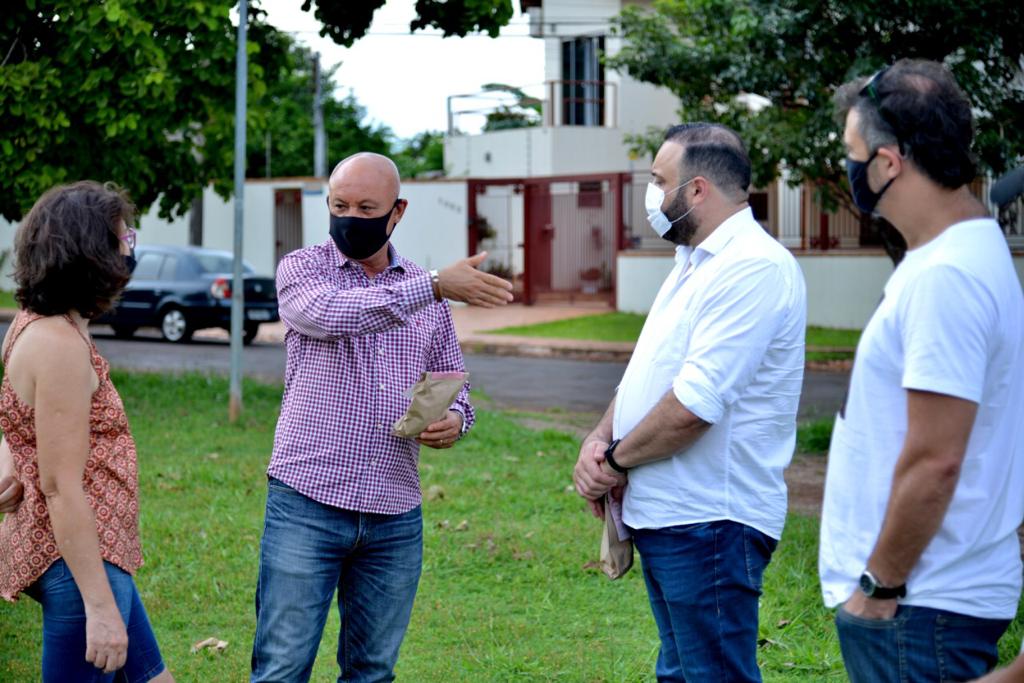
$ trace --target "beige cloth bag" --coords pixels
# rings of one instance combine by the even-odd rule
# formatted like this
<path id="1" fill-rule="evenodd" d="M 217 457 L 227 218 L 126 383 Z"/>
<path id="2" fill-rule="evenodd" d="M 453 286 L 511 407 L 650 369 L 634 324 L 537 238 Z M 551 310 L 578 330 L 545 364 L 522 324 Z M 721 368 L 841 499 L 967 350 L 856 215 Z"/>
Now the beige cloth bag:
<path id="1" fill-rule="evenodd" d="M 633 564 L 634 557 L 633 544 L 630 532 L 622 521 L 622 505 L 621 500 L 615 500 L 609 492 L 604 499 L 605 518 L 601 543 L 600 562 L 602 570 L 609 579 L 614 580 L 620 578 L 628 572 Z"/>
<path id="2" fill-rule="evenodd" d="M 405 393 L 413 399 L 405 414 L 393 424 L 393 435 L 402 438 L 416 438 L 431 424 L 443 418 L 468 379 L 468 372 L 424 372 L 418 382 Z"/>

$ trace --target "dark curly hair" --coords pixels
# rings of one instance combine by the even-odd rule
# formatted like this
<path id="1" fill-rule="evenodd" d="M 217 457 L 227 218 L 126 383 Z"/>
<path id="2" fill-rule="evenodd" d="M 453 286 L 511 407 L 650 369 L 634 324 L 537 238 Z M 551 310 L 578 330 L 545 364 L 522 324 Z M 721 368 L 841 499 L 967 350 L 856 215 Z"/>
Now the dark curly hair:
<path id="1" fill-rule="evenodd" d="M 62 315 L 74 310 L 86 318 L 94 318 L 112 307 L 130 278 L 130 273 L 120 250 L 120 222 L 131 225 L 135 216 L 135 208 L 124 192 L 112 184 L 102 185 L 94 181 L 81 181 L 51 188 L 39 198 L 19 227 L 16 234 L 14 276 L 17 286 L 15 297 L 22 308 L 44 315 Z"/>
<path id="2" fill-rule="evenodd" d="M 924 60 L 901 59 L 874 77 L 872 88 L 866 88 L 869 78 L 860 78 L 845 84 L 838 89 L 835 98 L 837 118 L 842 125 L 850 109 L 856 109 L 860 118 L 859 132 L 872 153 L 883 145 L 899 144 L 902 154 L 911 160 L 925 175 L 938 184 L 951 189 L 956 189 L 974 180 L 978 172 L 971 148 L 973 136 L 971 104 L 948 69 L 941 63 Z"/>

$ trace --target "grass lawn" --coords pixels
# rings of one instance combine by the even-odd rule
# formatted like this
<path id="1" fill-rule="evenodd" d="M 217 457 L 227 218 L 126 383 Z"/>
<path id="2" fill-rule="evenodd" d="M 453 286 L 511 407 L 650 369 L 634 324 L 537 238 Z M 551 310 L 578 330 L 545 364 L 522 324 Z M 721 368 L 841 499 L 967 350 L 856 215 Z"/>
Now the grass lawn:
<path id="1" fill-rule="evenodd" d="M 2 290 L 0 290 L 0 308 L 14 309 L 18 308 L 18 304 L 14 297 L 14 292 Z"/>
<path id="2" fill-rule="evenodd" d="M 619 582 L 611 582 L 588 564 L 597 559 L 600 524 L 588 516 L 576 495 L 567 491 L 577 440 L 561 432 L 528 430 L 505 413 L 481 411 L 477 428 L 456 450 L 423 453 L 423 489 L 439 486 L 444 496 L 425 503 L 425 563 L 417 601 L 397 672 L 400 681 L 652 681 L 657 647 L 656 630 L 649 612 L 639 566 Z M 265 494 L 264 470 L 269 457 L 281 386 L 246 383 L 245 414 L 239 425 L 226 424 L 227 384 L 223 379 L 116 374 L 139 446 L 143 542 L 148 562 L 136 578 L 166 660 L 179 681 L 245 681 L 254 626 L 253 597 Z M 830 614 L 821 606 L 816 573 L 817 519 L 793 515 L 767 574 L 762 604 L 760 661 L 767 681 L 845 680 Z M 41 617 L 38 605 L 26 597 L 15 605 L 0 602 L 0 681 L 38 680 Z M 312 680 L 334 681 L 337 614 L 331 613 Z M 230 643 L 225 653 L 189 653 L 190 644 L 213 635 Z M 1020 640 L 1020 619 L 1004 642 L 1004 661 L 1012 656 Z"/>
<path id="3" fill-rule="evenodd" d="M 487 333 L 547 338 L 556 338 L 620 342 L 636 342 L 647 315 L 629 313 L 613 312 L 526 326 L 510 327 L 489 331 Z"/>
<path id="4" fill-rule="evenodd" d="M 613 312 L 527 326 L 509 327 L 491 331 L 488 333 L 548 338 L 560 338 L 585 340 L 633 342 L 637 340 L 646 317 L 640 314 Z M 855 348 L 860 335 L 858 330 L 840 329 L 811 326 L 807 328 L 806 339 L 807 347 L 825 347 L 830 351 L 809 351 L 809 360 L 822 360 L 843 359 L 853 357 L 851 351 Z"/>

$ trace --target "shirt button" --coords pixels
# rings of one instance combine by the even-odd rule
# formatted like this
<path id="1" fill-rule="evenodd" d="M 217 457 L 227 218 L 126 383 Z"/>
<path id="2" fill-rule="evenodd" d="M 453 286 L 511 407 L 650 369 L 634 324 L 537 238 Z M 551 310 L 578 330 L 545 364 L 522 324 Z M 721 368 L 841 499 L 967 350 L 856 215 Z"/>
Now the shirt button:
<path id="1" fill-rule="evenodd" d="M 385 386 L 383 383 L 379 387 L 381 391 L 384 391 L 386 387 Z"/>
<path id="2" fill-rule="evenodd" d="M 378 350 L 378 355 L 382 356 L 382 358 L 385 354 L 384 349 L 382 348 Z"/>

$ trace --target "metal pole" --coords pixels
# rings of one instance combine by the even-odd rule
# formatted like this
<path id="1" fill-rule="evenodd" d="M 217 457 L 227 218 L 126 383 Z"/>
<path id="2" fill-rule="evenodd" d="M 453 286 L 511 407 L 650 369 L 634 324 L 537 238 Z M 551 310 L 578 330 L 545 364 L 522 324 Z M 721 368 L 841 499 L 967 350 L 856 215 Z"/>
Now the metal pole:
<path id="1" fill-rule="evenodd" d="M 322 178 L 327 176 L 326 165 L 326 139 L 323 116 L 320 57 L 320 53 L 314 53 L 313 57 L 314 93 L 313 123 L 314 129 L 314 163 L 313 176 Z"/>
<path id="2" fill-rule="evenodd" d="M 242 267 L 244 187 L 246 136 L 247 57 L 246 46 L 247 20 L 247 0 L 240 0 L 237 44 L 234 173 L 234 240 L 231 327 L 231 349 L 229 421 L 236 422 L 241 414 L 242 406 L 241 366 L 242 360 L 242 339 L 244 308 L 244 284 Z"/>

